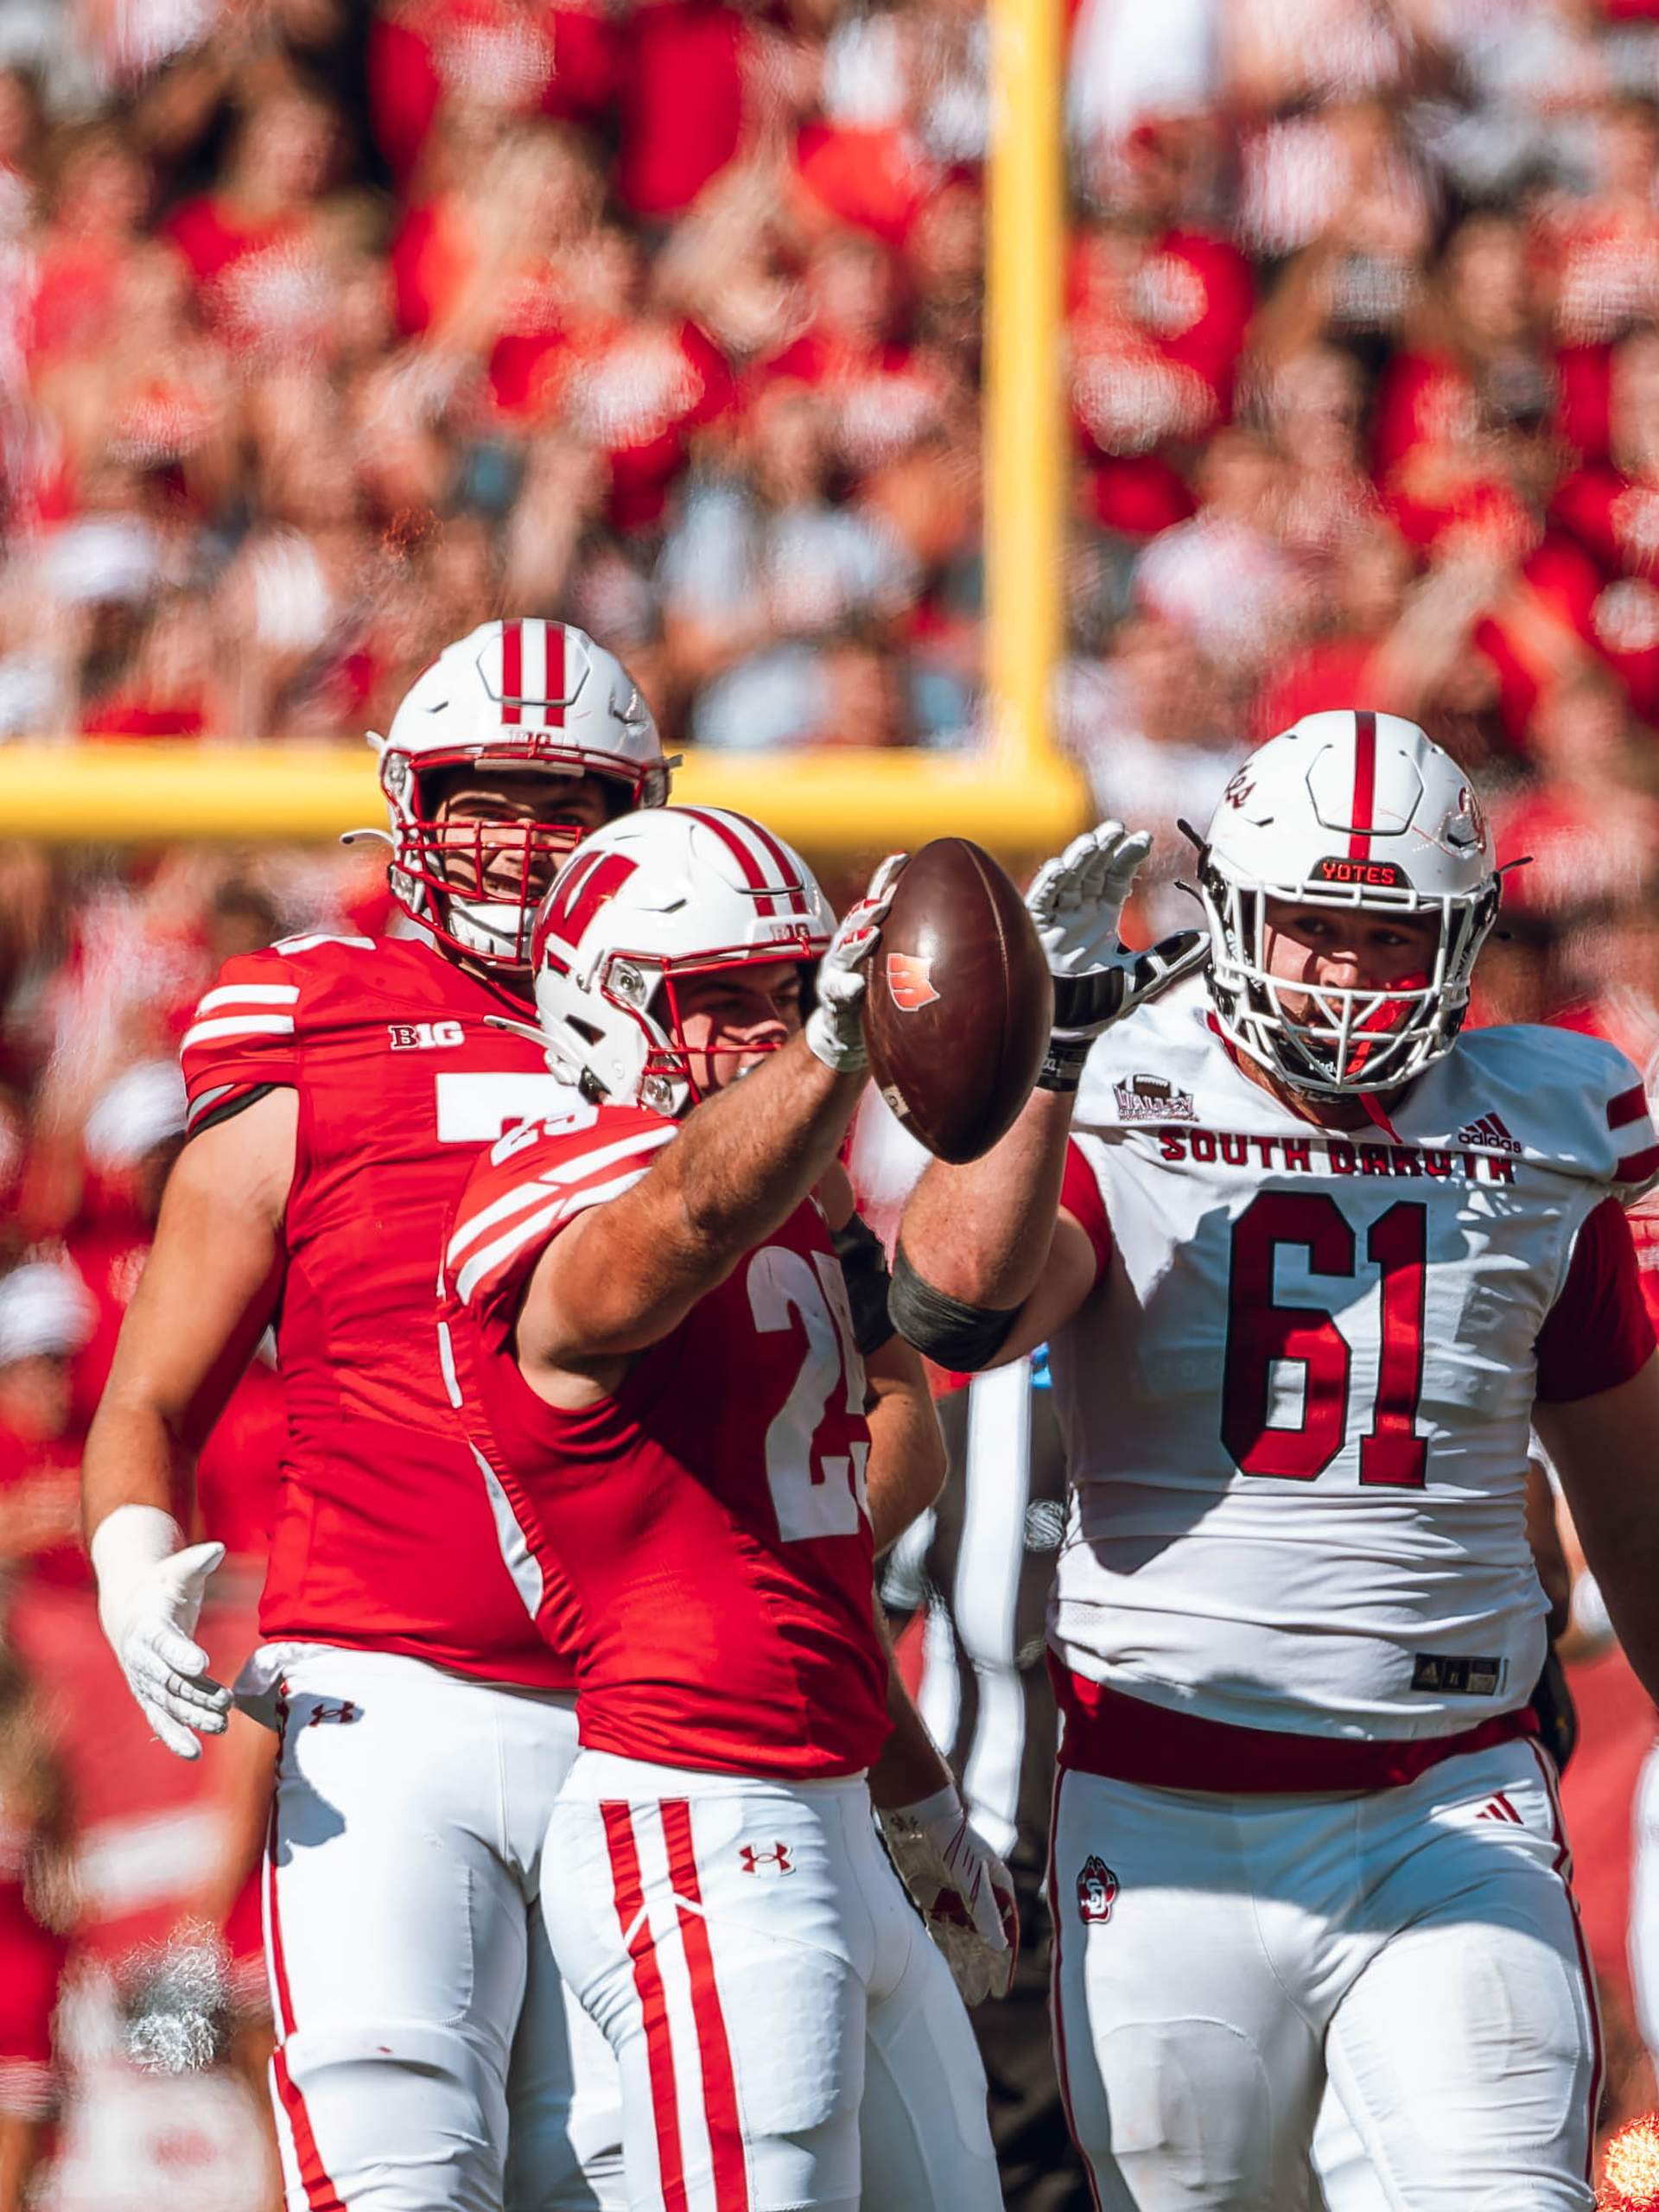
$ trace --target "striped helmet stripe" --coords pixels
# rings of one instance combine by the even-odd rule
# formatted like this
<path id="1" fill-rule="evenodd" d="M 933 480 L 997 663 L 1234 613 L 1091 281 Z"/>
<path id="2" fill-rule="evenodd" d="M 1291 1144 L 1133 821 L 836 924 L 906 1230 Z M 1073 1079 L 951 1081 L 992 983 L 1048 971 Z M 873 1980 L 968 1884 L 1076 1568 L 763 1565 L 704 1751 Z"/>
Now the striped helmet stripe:
<path id="1" fill-rule="evenodd" d="M 523 624 L 518 620 L 509 620 L 504 626 L 502 640 L 501 681 L 501 719 L 504 726 L 518 726 L 521 721 L 520 701 L 524 696 L 523 677 Z"/>

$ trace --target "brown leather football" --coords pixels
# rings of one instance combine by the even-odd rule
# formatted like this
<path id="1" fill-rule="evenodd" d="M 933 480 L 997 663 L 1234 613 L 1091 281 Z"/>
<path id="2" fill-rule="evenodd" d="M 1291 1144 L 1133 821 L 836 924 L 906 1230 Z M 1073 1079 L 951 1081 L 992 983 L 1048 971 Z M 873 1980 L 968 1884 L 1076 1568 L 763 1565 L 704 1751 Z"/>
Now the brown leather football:
<path id="1" fill-rule="evenodd" d="M 931 842 L 912 857 L 900 877 L 872 961 L 864 1026 L 874 1081 L 901 1122 L 938 1158 L 957 1164 L 979 1158 L 1007 1132 L 1032 1090 L 1046 1051 L 1052 1019 L 1052 988 L 1045 955 L 1018 891 L 997 861 L 972 842 L 950 836 Z"/>

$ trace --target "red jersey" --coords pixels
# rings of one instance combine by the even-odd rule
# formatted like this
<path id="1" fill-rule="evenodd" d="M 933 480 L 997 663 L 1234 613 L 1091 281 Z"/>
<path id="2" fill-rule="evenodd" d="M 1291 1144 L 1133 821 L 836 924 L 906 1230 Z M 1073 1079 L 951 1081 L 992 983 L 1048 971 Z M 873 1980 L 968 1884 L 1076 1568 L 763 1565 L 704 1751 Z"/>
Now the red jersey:
<path id="1" fill-rule="evenodd" d="M 537 1599 L 504 1504 L 491 1495 L 456 1417 L 439 1363 L 434 1299 L 444 1224 L 480 1150 L 512 1126 L 569 1102 L 533 1045 L 486 1023 L 522 1009 L 421 941 L 308 936 L 228 961 L 182 1042 L 192 1126 L 262 1087 L 293 1087 L 300 1096 L 296 1163 L 284 1221 L 285 1276 L 276 1332 L 289 1426 L 259 1622 L 263 1637 L 402 1652 L 472 1677 L 568 1689 L 571 1666 L 538 1635 L 531 1616 Z"/>
<path id="2" fill-rule="evenodd" d="M 69 1948 L 63 1937 L 37 1919 L 27 1894 L 32 1838 L 0 1809 L 0 2117 L 41 2119 L 49 2115 L 58 2101 L 52 2024 Z"/>
<path id="3" fill-rule="evenodd" d="M 551 1408 L 523 1381 L 510 1339 L 518 1304 L 541 1251 L 576 1214 L 632 1188 L 677 1133 L 677 1125 L 640 1108 L 591 1108 L 502 1141 L 475 1168 L 451 1226 L 444 1264 L 444 1312 L 468 1435 L 513 1502 L 532 1553 L 567 1579 L 581 1618 L 577 1714 L 583 1745 L 626 1757 L 709 1770 L 800 1779 L 845 1775 L 869 1765 L 887 1738 L 886 1665 L 871 1624 L 873 1539 L 862 1486 L 869 1446 L 863 1374 L 839 1264 L 822 1214 L 810 1199 L 701 1300 L 678 1327 L 638 1357 L 615 1394 L 578 1413 Z"/>

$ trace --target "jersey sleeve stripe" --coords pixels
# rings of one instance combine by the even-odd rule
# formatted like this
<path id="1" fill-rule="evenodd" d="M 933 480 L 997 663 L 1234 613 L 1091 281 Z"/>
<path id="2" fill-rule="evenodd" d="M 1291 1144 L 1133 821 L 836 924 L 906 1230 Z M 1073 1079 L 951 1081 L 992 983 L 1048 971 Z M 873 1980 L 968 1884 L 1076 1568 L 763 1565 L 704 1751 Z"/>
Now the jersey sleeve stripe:
<path id="1" fill-rule="evenodd" d="M 567 1201 L 563 1194 L 558 1194 L 526 1219 L 515 1224 L 507 1232 L 480 1249 L 462 1267 L 456 1281 L 456 1296 L 463 1305 L 470 1302 L 475 1290 L 494 1270 L 544 1233 L 564 1210 Z"/>
<path id="2" fill-rule="evenodd" d="M 547 1184 L 569 1185 L 628 1156 L 660 1148 L 677 1133 L 676 1125 L 667 1124 L 659 1128 L 639 1131 L 582 1154 L 575 1160 L 560 1162 L 543 1172 L 542 1180 Z"/>
<path id="3" fill-rule="evenodd" d="M 213 1039 L 234 1036 L 261 1035 L 281 1036 L 295 1034 L 296 1020 L 291 1014 L 246 1014 L 216 1018 L 194 1024 L 181 1039 L 181 1051 Z"/>
<path id="4" fill-rule="evenodd" d="M 606 1169 L 617 1160 L 660 1147 L 677 1133 L 673 1124 L 638 1133 L 585 1153 L 574 1160 L 559 1163 L 490 1203 L 458 1226 L 448 1246 L 447 1259 L 453 1267 L 485 1231 L 546 1196 L 550 1188 L 563 1188 Z"/>
<path id="5" fill-rule="evenodd" d="M 599 1183 L 556 1193 L 543 1208 L 475 1254 L 461 1269 L 456 1283 L 456 1294 L 462 1305 L 470 1302 L 474 1291 L 486 1277 L 543 1236 L 556 1220 L 561 1225 L 582 1211 L 625 1193 L 646 1175 L 650 1163 L 645 1163 Z"/>
<path id="6" fill-rule="evenodd" d="M 301 995 L 299 984 L 223 984 L 208 991 L 199 1002 L 196 1012 L 199 1016 L 207 1014 L 221 1007 L 293 1006 Z"/>
<path id="7" fill-rule="evenodd" d="M 1627 1184 L 1645 1182 L 1659 1170 L 1659 1142 L 1619 1160 L 1615 1166 L 1613 1180 Z"/>
<path id="8" fill-rule="evenodd" d="M 451 1239 L 447 1250 L 447 1262 L 452 1268 L 460 1262 L 466 1251 L 489 1230 L 532 1205 L 546 1202 L 550 1195 L 548 1184 L 538 1179 L 520 1185 L 489 1204 L 460 1226 Z"/>
<path id="9" fill-rule="evenodd" d="M 1618 1130 L 1646 1114 L 1648 1108 L 1646 1094 L 1642 1085 L 1637 1084 L 1617 1095 L 1610 1102 L 1606 1109 L 1607 1124 L 1610 1130 Z"/>

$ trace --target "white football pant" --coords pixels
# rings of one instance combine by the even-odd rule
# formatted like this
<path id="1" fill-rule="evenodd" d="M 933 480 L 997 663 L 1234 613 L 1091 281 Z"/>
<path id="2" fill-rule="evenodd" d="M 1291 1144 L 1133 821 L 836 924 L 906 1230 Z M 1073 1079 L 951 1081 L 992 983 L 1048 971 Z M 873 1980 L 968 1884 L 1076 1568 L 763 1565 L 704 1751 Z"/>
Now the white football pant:
<path id="1" fill-rule="evenodd" d="M 564 1977 L 609 2041 L 620 2063 L 630 2212 L 999 2212 L 1001 2202 L 987 2116 L 985 2075 L 966 2012 L 950 1974 L 880 1846 L 863 1778 L 789 1784 L 657 1765 L 585 1751 L 575 1764 L 549 1830 L 543 1898 L 546 1929 Z"/>
<path id="2" fill-rule="evenodd" d="M 1052 1866 L 1058 2048 L 1070 2113 L 1103 2212 L 1296 2212 L 1321 2200 L 1310 2175 L 1310 2148 L 1328 2076 L 1358 2136 L 1369 2172 L 1350 2161 L 1353 2185 L 1395 2212 L 1591 2212 L 1592 2120 L 1599 2071 L 1599 2034 L 1550 1762 L 1519 1741 L 1448 1759 L 1406 1786 L 1364 1795 L 1246 1798 L 1147 1789 L 1066 1771 L 1057 1784 Z"/>
<path id="3" fill-rule="evenodd" d="M 1643 1761 L 1634 1795 L 1631 1880 L 1628 1948 L 1638 2029 L 1649 2053 L 1659 2064 L 1659 1745 L 1656 1745 Z"/>
<path id="4" fill-rule="evenodd" d="M 623 2203 L 616 2069 L 604 2042 L 562 1986 L 540 1929 L 537 1895 L 550 1811 L 577 1748 L 573 1700 L 550 1693 L 507 1690 L 460 1679 L 402 1655 L 334 1649 L 298 1658 L 286 1671 L 280 1759 L 265 1875 L 266 1949 L 279 2039 L 271 2075 L 288 2212 L 617 2212 Z"/>

